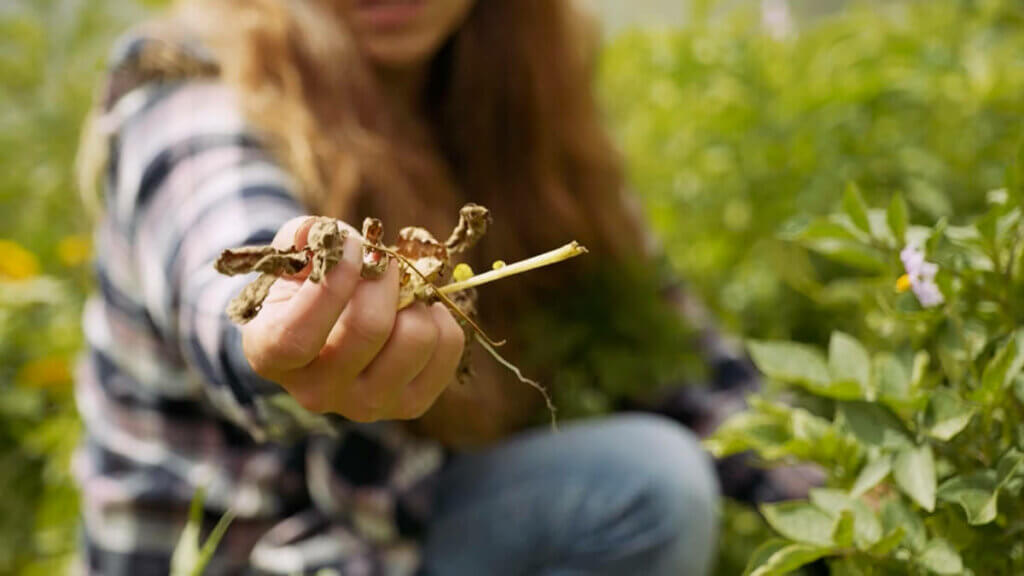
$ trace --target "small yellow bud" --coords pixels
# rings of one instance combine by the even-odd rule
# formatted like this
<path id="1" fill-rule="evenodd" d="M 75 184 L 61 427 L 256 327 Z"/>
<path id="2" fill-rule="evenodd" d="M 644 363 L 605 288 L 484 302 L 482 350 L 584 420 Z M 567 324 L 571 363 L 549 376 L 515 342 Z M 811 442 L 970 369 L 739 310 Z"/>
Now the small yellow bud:
<path id="1" fill-rule="evenodd" d="M 474 276 L 474 273 L 472 269 L 468 264 L 464 263 L 460 263 L 454 268 L 453 275 L 454 280 L 460 282 L 465 281 Z"/>
<path id="2" fill-rule="evenodd" d="M 502 268 L 506 266 L 506 263 L 502 260 L 496 260 L 492 265 L 492 270 L 497 270 Z"/>
<path id="3" fill-rule="evenodd" d="M 896 286 L 896 290 L 901 293 L 908 291 L 911 287 L 911 280 L 909 275 L 905 274 L 897 278 Z"/>

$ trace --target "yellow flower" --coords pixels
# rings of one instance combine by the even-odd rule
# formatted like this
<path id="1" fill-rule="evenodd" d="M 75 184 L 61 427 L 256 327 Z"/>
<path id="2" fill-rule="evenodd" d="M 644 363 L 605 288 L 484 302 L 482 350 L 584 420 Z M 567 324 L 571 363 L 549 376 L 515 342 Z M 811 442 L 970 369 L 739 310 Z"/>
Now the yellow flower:
<path id="1" fill-rule="evenodd" d="M 88 260 L 91 254 L 91 249 L 89 240 L 86 236 L 80 235 L 70 235 L 64 237 L 58 242 L 57 249 L 57 254 L 62 263 L 70 267 L 77 266 Z"/>
<path id="2" fill-rule="evenodd" d="M 492 270 L 497 270 L 502 268 L 506 266 L 506 263 L 502 260 L 496 260 L 492 265 Z"/>
<path id="3" fill-rule="evenodd" d="M 71 376 L 66 357 L 57 355 L 51 355 L 28 362 L 21 367 L 17 376 L 17 381 L 27 386 L 37 388 L 43 388 L 66 384 L 70 382 Z"/>
<path id="4" fill-rule="evenodd" d="M 459 263 L 455 268 L 453 272 L 453 277 L 455 281 L 460 282 L 467 280 L 474 276 L 474 272 L 468 264 L 464 263 Z"/>
<path id="5" fill-rule="evenodd" d="M 910 290 L 912 286 L 911 278 L 908 274 L 904 274 L 897 279 L 896 286 L 896 290 L 901 293 Z"/>
<path id="6" fill-rule="evenodd" d="M 18 280 L 31 278 L 39 273 L 39 263 L 35 255 L 14 241 L 0 239 L 0 278 L 6 278 Z"/>

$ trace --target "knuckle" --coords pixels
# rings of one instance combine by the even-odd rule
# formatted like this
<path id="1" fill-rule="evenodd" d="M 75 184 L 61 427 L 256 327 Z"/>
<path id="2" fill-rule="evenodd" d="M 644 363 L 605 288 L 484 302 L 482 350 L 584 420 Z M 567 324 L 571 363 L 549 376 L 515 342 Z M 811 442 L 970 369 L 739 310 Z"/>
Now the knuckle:
<path id="1" fill-rule="evenodd" d="M 395 334 L 396 339 L 400 339 L 403 345 L 421 349 L 433 350 L 438 343 L 441 335 L 440 329 L 430 316 L 425 310 L 419 310 L 410 308 L 401 312 L 396 319 Z"/>
<path id="2" fill-rule="evenodd" d="M 363 310 L 353 314 L 346 326 L 347 329 L 358 339 L 376 345 L 380 345 L 387 341 L 391 334 L 393 328 L 394 318 L 367 310 Z"/>

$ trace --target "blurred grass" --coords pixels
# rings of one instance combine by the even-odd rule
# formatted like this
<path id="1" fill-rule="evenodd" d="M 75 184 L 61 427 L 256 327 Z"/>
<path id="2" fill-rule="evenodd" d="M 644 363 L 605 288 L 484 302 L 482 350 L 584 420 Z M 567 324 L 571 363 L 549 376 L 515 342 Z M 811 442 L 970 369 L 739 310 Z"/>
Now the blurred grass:
<path id="1" fill-rule="evenodd" d="M 772 237 L 797 212 L 824 212 L 835 205 L 847 180 L 875 194 L 903 190 L 918 213 L 932 219 L 977 207 L 988 190 L 1002 183 L 1002 168 L 1024 135 L 1024 7 L 1010 0 L 937 0 L 924 2 L 866 4 L 804 28 L 795 36 L 776 40 L 761 31 L 757 14 L 740 9 L 697 20 L 685 30 L 626 34 L 611 43 L 601 63 L 601 88 L 610 118 L 626 154 L 633 183 L 676 266 L 734 332 L 749 336 L 821 340 L 829 328 L 859 322 L 837 296 L 820 289 L 831 270 L 820 262 L 802 259 Z M 77 501 L 69 473 L 69 458 L 79 433 L 71 399 L 70 366 L 81 343 L 79 316 L 88 289 L 89 225 L 72 184 L 72 165 L 80 123 L 89 105 L 97 76 L 114 35 L 156 3 L 137 0 L 7 0 L 0 11 L 0 574 L 49 574 L 61 571 L 76 543 Z M 719 574 L 736 574 L 764 532 L 755 514 L 730 504 Z"/>
<path id="2" fill-rule="evenodd" d="M 82 341 L 80 326 L 81 305 L 89 286 L 89 225 L 71 180 L 80 123 L 90 105 L 93 87 L 113 35 L 142 14 L 142 6 L 131 0 L 93 2 L 62 0 L 9 0 L 0 7 L 0 311 L 0 574 L 61 574 L 75 548 L 78 504 L 69 469 L 69 458 L 78 438 L 79 428 L 72 404 L 71 373 L 73 361 Z"/>

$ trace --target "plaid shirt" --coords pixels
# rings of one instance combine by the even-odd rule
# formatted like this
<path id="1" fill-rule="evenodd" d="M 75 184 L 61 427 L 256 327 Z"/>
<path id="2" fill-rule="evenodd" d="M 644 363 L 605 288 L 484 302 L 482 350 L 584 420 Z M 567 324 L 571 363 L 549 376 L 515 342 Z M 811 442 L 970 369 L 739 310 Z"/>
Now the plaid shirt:
<path id="1" fill-rule="evenodd" d="M 135 33 L 125 36 L 114 51 L 99 126 L 109 137 L 109 160 L 105 181 L 105 213 L 95 229 L 97 292 L 86 305 L 84 324 L 88 349 L 77 370 L 76 397 L 87 435 L 73 465 L 82 493 L 86 571 L 105 574 L 165 574 L 196 487 L 206 486 L 208 522 L 232 507 L 238 515 L 209 570 L 213 573 L 299 574 L 328 569 L 347 576 L 412 574 L 419 565 L 418 540 L 429 517 L 433 483 L 447 456 L 437 442 L 412 436 L 398 423 L 355 424 L 306 412 L 278 386 L 255 375 L 241 350 L 240 333 L 223 312 L 227 303 L 253 276 L 224 278 L 211 265 L 224 248 L 269 243 L 284 222 L 306 212 L 292 192 L 294 184 L 245 121 L 231 90 L 216 81 L 216 64 L 194 43 L 170 43 L 159 36 Z M 711 386 L 681 388 L 656 404 L 630 407 L 667 413 L 704 434 L 741 406 L 744 393 L 757 385 L 754 372 L 717 330 L 699 303 L 676 282 L 665 293 L 701 332 L 701 348 L 714 376 Z M 733 460 L 719 465 L 726 494 L 762 489 L 762 475 Z"/>
<path id="2" fill-rule="evenodd" d="M 243 118 L 231 92 L 216 81 L 142 82 L 135 86 L 127 79 L 138 64 L 167 46 L 152 38 L 130 35 L 115 50 L 106 112 L 100 121 L 110 136 L 110 159 L 105 184 L 105 212 L 95 231 L 97 293 L 88 302 L 83 318 L 88 350 L 77 370 L 76 398 L 87 436 L 74 464 L 82 492 L 84 531 L 90 572 L 138 574 L 165 573 L 192 495 L 199 485 L 207 486 L 207 509 L 213 519 L 232 506 L 239 515 L 212 570 L 292 574 L 331 567 L 345 574 L 410 574 L 417 565 L 416 537 L 429 513 L 432 482 L 445 456 L 437 443 L 412 437 L 397 423 L 358 425 L 305 412 L 280 387 L 255 375 L 242 352 L 240 333 L 223 312 L 227 303 L 253 276 L 229 278 L 217 275 L 212 264 L 223 248 L 268 243 L 287 220 L 306 212 L 295 197 L 289 175 L 270 157 Z"/>

